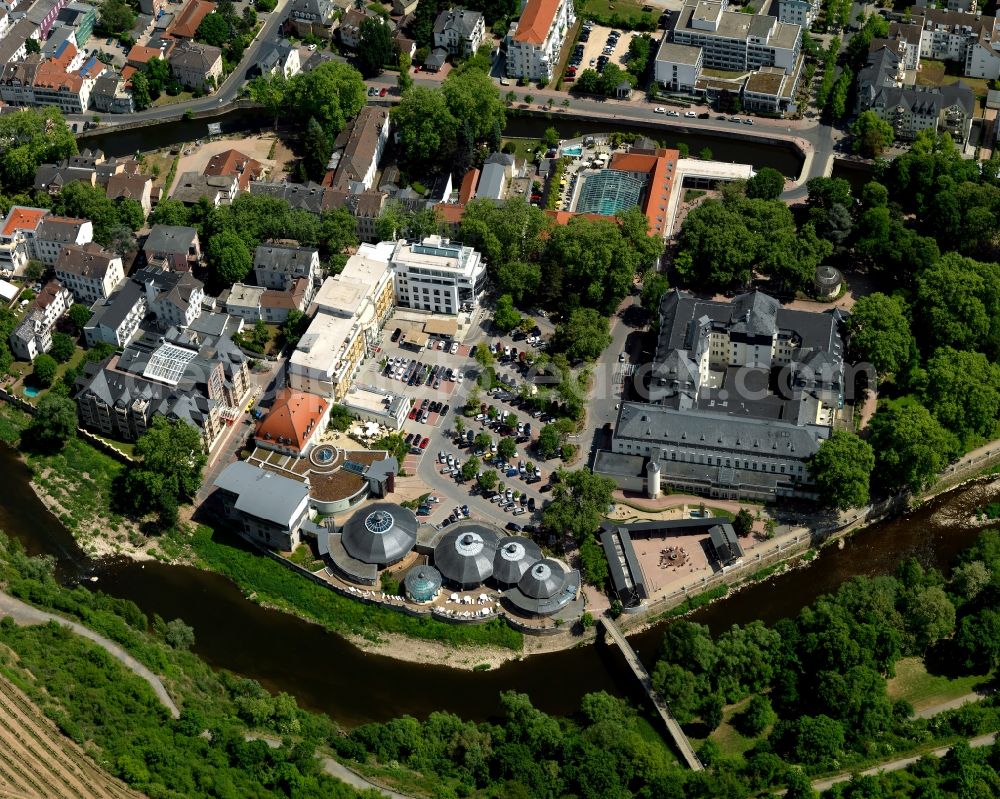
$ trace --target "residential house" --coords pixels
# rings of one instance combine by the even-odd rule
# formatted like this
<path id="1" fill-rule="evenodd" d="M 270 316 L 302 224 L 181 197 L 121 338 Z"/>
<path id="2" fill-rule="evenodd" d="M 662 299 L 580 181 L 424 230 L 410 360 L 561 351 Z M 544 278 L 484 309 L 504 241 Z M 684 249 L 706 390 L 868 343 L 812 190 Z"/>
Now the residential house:
<path id="1" fill-rule="evenodd" d="M 238 191 L 238 181 L 236 176 L 206 175 L 193 172 L 186 172 L 180 176 L 172 192 L 172 199 L 177 200 L 188 206 L 196 205 L 204 198 L 214 207 L 232 202 Z"/>
<path id="2" fill-rule="evenodd" d="M 141 13 L 156 17 L 163 9 L 166 5 L 166 0 L 139 0 L 139 9 Z"/>
<path id="3" fill-rule="evenodd" d="M 25 10 L 25 18 L 36 26 L 40 40 L 45 41 L 60 11 L 68 5 L 69 0 L 37 0 Z"/>
<path id="4" fill-rule="evenodd" d="M 218 85 L 222 76 L 222 54 L 220 49 L 214 46 L 185 41 L 175 47 L 168 60 L 172 70 L 180 83 L 186 87 L 203 91 L 213 91 Z"/>
<path id="5" fill-rule="evenodd" d="M 35 257 L 49 267 L 55 266 L 61 252 L 65 247 L 73 245 L 81 246 L 93 241 L 93 224 L 90 220 L 48 215 L 42 221 L 37 230 L 34 240 Z"/>
<path id="6" fill-rule="evenodd" d="M 109 179 L 107 186 L 107 195 L 110 200 L 127 199 L 135 200 L 142 208 L 144 214 L 148 216 L 152 208 L 152 189 L 153 183 L 152 178 L 144 175 L 122 172 L 114 175 Z"/>
<path id="7" fill-rule="evenodd" d="M 299 73 L 301 69 L 299 50 L 287 40 L 283 40 L 264 47 L 258 57 L 257 63 L 251 66 L 247 76 L 252 77 L 261 75 L 270 76 L 283 73 L 287 79 Z"/>
<path id="8" fill-rule="evenodd" d="M 267 243 L 258 246 L 254 252 L 253 270 L 257 285 L 265 288 L 286 291 L 290 289 L 297 278 L 306 278 L 311 286 L 320 283 L 320 262 L 318 249 L 304 248 L 287 244 Z"/>
<path id="9" fill-rule="evenodd" d="M 176 39 L 193 40 L 200 25 L 206 16 L 215 12 L 216 4 L 205 0 L 187 0 L 182 10 L 175 17 L 171 26 L 166 28 L 166 33 Z"/>
<path id="10" fill-rule="evenodd" d="M 922 129 L 948 133 L 957 141 L 962 143 L 968 140 L 976 106 L 974 93 L 964 82 L 935 87 L 908 86 L 901 88 L 884 88 L 875 95 L 868 107 L 880 117 L 892 125 L 897 139 L 912 141 Z"/>
<path id="11" fill-rule="evenodd" d="M 568 32 L 576 18 L 572 0 L 528 0 L 523 6 L 520 18 L 511 24 L 507 37 L 507 74 L 511 77 L 533 80 L 551 80 Z"/>
<path id="12" fill-rule="evenodd" d="M 0 41 L 0 67 L 9 63 L 23 60 L 27 55 L 27 40 L 32 39 L 37 42 L 41 39 L 37 26 L 24 16 L 11 25 L 5 36 Z"/>
<path id="13" fill-rule="evenodd" d="M 12 206 L 0 229 L 0 272 L 7 274 L 22 274 L 29 260 L 35 257 L 35 238 L 42 221 L 50 212 L 46 209 Z"/>
<path id="14" fill-rule="evenodd" d="M 236 523 L 241 533 L 258 544 L 284 551 L 293 551 L 300 544 L 300 529 L 309 516 L 309 483 L 240 461 L 227 466 L 214 482 L 226 516 Z"/>
<path id="15" fill-rule="evenodd" d="M 397 306 L 437 313 L 456 314 L 463 308 L 476 306 L 485 288 L 486 280 L 486 265 L 479 252 L 470 247 L 455 243 L 439 236 L 429 236 L 419 243 L 396 241 L 390 260 L 395 280 Z"/>
<path id="16" fill-rule="evenodd" d="M 133 273 L 132 278 L 143 286 L 145 290 L 147 308 L 155 317 L 160 329 L 165 331 L 172 327 L 182 330 L 190 326 L 201 312 L 201 303 L 205 296 L 203 284 L 189 272 L 169 271 L 159 266 L 147 266 Z"/>
<path id="17" fill-rule="evenodd" d="M 125 276 L 121 257 L 104 249 L 93 241 L 83 245 L 71 245 L 63 247 L 55 263 L 55 275 L 62 285 L 71 291 L 76 302 L 89 305 L 107 299 L 123 280 Z"/>
<path id="18" fill-rule="evenodd" d="M 305 314 L 315 293 L 308 278 L 299 277 L 294 279 L 288 289 L 271 289 L 239 283 L 234 284 L 231 289 L 220 298 L 228 314 L 242 318 L 251 323 L 261 320 L 269 324 L 281 325 L 287 320 L 289 312 L 295 310 Z"/>
<path id="19" fill-rule="evenodd" d="M 22 319 L 9 336 L 10 350 L 15 357 L 22 360 L 33 361 L 39 354 L 48 352 L 52 345 L 52 334 L 57 322 L 71 307 L 73 300 L 73 295 L 56 280 L 50 280 L 38 294 Z"/>
<path id="20" fill-rule="evenodd" d="M 418 4 L 418 0 L 392 0 L 392 15 L 398 17 L 406 17 L 414 13 Z"/>
<path id="21" fill-rule="evenodd" d="M 162 260 L 166 261 L 170 269 L 181 271 L 188 271 L 198 264 L 201 254 L 197 230 L 193 227 L 156 224 L 151 229 L 143 245 L 143 253 L 147 264 Z"/>
<path id="22" fill-rule="evenodd" d="M 364 106 L 354 120 L 340 133 L 335 141 L 333 153 L 330 160 L 330 167 L 333 172 L 332 186 L 358 193 L 372 188 L 379 163 L 388 140 L 390 121 L 389 109 L 375 106 Z"/>
<path id="23" fill-rule="evenodd" d="M 436 47 L 429 53 L 425 59 L 423 67 L 423 72 L 438 73 L 445 65 L 449 56 L 448 51 L 444 48 Z"/>
<path id="24" fill-rule="evenodd" d="M 361 38 L 361 25 L 365 19 L 375 19 L 383 24 L 392 25 L 374 12 L 367 9 L 351 8 L 345 12 L 340 22 L 338 33 L 341 43 L 346 47 L 353 50 L 359 46 Z"/>
<path id="25" fill-rule="evenodd" d="M 325 38 L 330 38 L 336 24 L 336 14 L 338 7 L 333 0 L 292 0 L 289 9 L 289 16 L 286 24 L 294 34 L 300 37 L 313 35 Z"/>
<path id="26" fill-rule="evenodd" d="M 95 161 L 81 160 L 77 157 L 71 159 L 65 159 L 59 163 L 39 165 L 36 171 L 34 186 L 36 192 L 45 192 L 52 196 L 57 196 L 65 185 L 72 182 L 82 182 L 92 186 L 97 185 L 97 174 Z"/>
<path id="27" fill-rule="evenodd" d="M 230 149 L 212 156 L 202 174 L 208 176 L 216 176 L 233 177 L 237 178 L 238 191 L 248 191 L 250 182 L 261 178 L 265 168 L 263 164 L 234 149 Z"/>
<path id="28" fill-rule="evenodd" d="M 126 88 L 125 80 L 116 72 L 110 68 L 102 72 L 95 82 L 91 94 L 91 105 L 95 110 L 103 113 L 126 114 L 135 111 L 132 92 Z"/>
<path id="29" fill-rule="evenodd" d="M 482 169 L 476 193 L 476 199 L 483 199 L 502 200 L 506 198 L 509 186 L 516 173 L 516 163 L 513 155 L 505 153 L 493 153 L 486 160 Z"/>
<path id="30" fill-rule="evenodd" d="M 452 56 L 466 56 L 475 54 L 485 38 L 486 33 L 484 17 L 481 13 L 461 8 L 453 8 L 441 12 L 435 21 L 433 32 L 435 47 L 445 48 Z"/>
<path id="31" fill-rule="evenodd" d="M 336 206 L 332 200 L 336 192 L 330 187 L 325 187 L 312 182 L 305 184 L 290 183 L 275 181 L 256 180 L 250 183 L 249 189 L 250 195 L 259 195 L 272 197 L 285 200 L 294 209 L 308 211 L 319 216 L 324 211 Z"/>

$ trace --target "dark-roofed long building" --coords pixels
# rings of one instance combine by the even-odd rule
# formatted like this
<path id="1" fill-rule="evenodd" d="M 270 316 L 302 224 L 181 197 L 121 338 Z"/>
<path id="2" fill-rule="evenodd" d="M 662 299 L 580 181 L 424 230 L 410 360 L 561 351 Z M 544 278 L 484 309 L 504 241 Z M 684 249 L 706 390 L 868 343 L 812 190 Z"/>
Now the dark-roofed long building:
<path id="1" fill-rule="evenodd" d="M 844 401 L 843 344 L 840 331 L 841 312 L 813 313 L 782 308 L 776 300 L 756 290 L 726 302 L 699 299 L 678 290 L 665 294 L 660 307 L 660 332 L 649 385 L 648 402 L 622 403 L 610 453 L 597 453 L 596 470 L 616 479 L 624 475 L 630 481 L 651 461 L 658 464 L 662 481 L 673 487 L 715 497 L 766 499 L 782 496 L 813 496 L 807 462 L 832 429 L 833 422 Z"/>

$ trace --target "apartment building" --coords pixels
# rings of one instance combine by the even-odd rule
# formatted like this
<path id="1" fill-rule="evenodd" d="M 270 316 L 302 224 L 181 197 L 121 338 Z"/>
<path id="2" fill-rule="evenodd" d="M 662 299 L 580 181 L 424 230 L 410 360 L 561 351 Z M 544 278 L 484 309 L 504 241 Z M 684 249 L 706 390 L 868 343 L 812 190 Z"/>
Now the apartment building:
<path id="1" fill-rule="evenodd" d="M 170 269 L 181 271 L 189 271 L 197 265 L 201 257 L 200 244 L 197 231 L 194 227 L 156 224 L 151 229 L 143 245 L 143 253 L 147 264 L 165 260 Z"/>
<path id="2" fill-rule="evenodd" d="M 365 106 L 359 113 L 336 138 L 329 165 L 332 175 L 329 185 L 355 193 L 366 191 L 372 188 L 380 161 L 389 137 L 389 109 L 375 106 Z"/>
<path id="3" fill-rule="evenodd" d="M 253 270 L 257 285 L 264 288 L 282 291 L 290 290 L 297 279 L 305 277 L 310 288 L 319 283 L 321 272 L 319 253 L 315 248 L 306 248 L 289 244 L 267 243 L 258 246 L 254 252 Z M 314 292 L 311 288 L 309 298 L 310 302 Z"/>
<path id="4" fill-rule="evenodd" d="M 568 32 L 576 19 L 572 0 L 527 0 L 523 7 L 519 20 L 512 23 L 507 35 L 506 71 L 509 77 L 537 80 L 551 80 Z"/>
<path id="5" fill-rule="evenodd" d="M 393 307 L 393 273 L 389 264 L 390 246 L 363 244 L 348 261 L 342 274 L 325 281 L 313 303 L 317 312 L 288 362 L 289 385 L 294 389 L 333 399 L 338 402 L 346 395 L 364 359 L 373 355 L 381 340 L 381 328 Z"/>
<path id="6" fill-rule="evenodd" d="M 777 19 L 782 23 L 798 25 L 803 29 L 808 29 L 818 16 L 822 6 L 822 0 L 776 0 L 777 12 Z M 771 8 L 774 10 L 774 3 Z"/>
<path id="7" fill-rule="evenodd" d="M 50 213 L 47 209 L 13 206 L 9 211 L 0 230 L 0 272 L 7 274 L 22 274 L 29 260 L 35 257 L 35 237 L 43 219 Z"/>
<path id="8" fill-rule="evenodd" d="M 68 39 L 61 44 L 51 58 L 39 53 L 27 54 L 20 60 L 13 60 L 5 64 L 0 72 L 0 98 L 7 104 L 17 106 L 30 106 L 51 105 L 57 107 L 66 114 L 81 114 L 89 108 L 91 93 L 97 79 L 105 68 L 94 56 L 86 56 Z"/>
<path id="9" fill-rule="evenodd" d="M 92 316 L 84 328 L 84 336 L 88 348 L 102 342 L 119 349 L 125 346 L 133 338 L 148 310 L 145 288 L 132 279 L 125 281 L 120 288 L 105 300 L 96 302 L 91 308 Z"/>
<path id="10" fill-rule="evenodd" d="M 180 83 L 186 87 L 203 91 L 212 91 L 217 87 L 222 75 L 222 51 L 217 47 L 188 41 L 184 41 L 173 49 L 168 60 L 174 74 Z"/>
<path id="11" fill-rule="evenodd" d="M 195 278 L 190 272 L 178 272 L 170 271 L 160 266 L 147 266 L 133 273 L 132 279 L 144 287 L 148 311 L 155 315 L 158 325 L 163 332 L 173 327 L 184 330 L 201 314 L 201 305 L 205 295 L 203 283 Z"/>
<path id="12" fill-rule="evenodd" d="M 435 21 L 433 31 L 435 47 L 446 49 L 453 56 L 466 56 L 474 54 L 485 39 L 486 30 L 484 17 L 481 13 L 462 8 L 454 8 L 442 11 Z"/>
<path id="13" fill-rule="evenodd" d="M 798 69 L 801 40 L 801 29 L 799 25 L 780 22 L 776 17 L 757 14 L 747 14 L 729 10 L 728 0 L 686 0 L 684 7 L 675 17 L 671 37 L 674 44 L 701 48 L 703 52 L 703 66 L 712 69 L 740 72 L 767 66 L 779 67 L 788 73 Z"/>
<path id="14" fill-rule="evenodd" d="M 123 280 L 125 276 L 121 257 L 107 250 L 95 243 L 91 242 L 83 245 L 68 245 L 62 249 L 55 263 L 55 276 L 72 293 L 76 302 L 92 305 L 96 302 L 107 299 Z"/>
<path id="15" fill-rule="evenodd" d="M 654 78 L 660 86 L 669 91 L 694 92 L 704 66 L 704 56 L 702 47 L 679 44 L 670 41 L 668 36 L 664 36 L 658 49 L 654 63 Z"/>
<path id="16" fill-rule="evenodd" d="M 271 289 L 239 283 L 235 284 L 219 298 L 228 314 L 240 317 L 251 323 L 261 320 L 270 324 L 283 324 L 292 310 L 305 313 L 315 292 L 311 281 L 303 277 L 295 278 L 288 290 Z"/>
<path id="17" fill-rule="evenodd" d="M 57 322 L 71 307 L 73 300 L 73 295 L 56 280 L 49 280 L 38 294 L 22 319 L 9 336 L 9 341 L 12 354 L 18 359 L 32 361 L 39 354 L 48 352 L 52 345 L 52 334 Z"/>
<path id="18" fill-rule="evenodd" d="M 93 224 L 90 220 L 50 215 L 47 215 L 38 227 L 33 241 L 35 257 L 47 266 L 54 267 L 63 249 L 69 246 L 81 246 L 93 242 Z"/>
<path id="19" fill-rule="evenodd" d="M 430 236 L 418 243 L 396 241 L 390 260 L 395 280 L 396 303 L 401 307 L 447 314 L 457 314 L 459 310 L 476 306 L 485 288 L 486 280 L 486 265 L 479 252 L 470 247 L 455 243 L 439 236 Z"/>

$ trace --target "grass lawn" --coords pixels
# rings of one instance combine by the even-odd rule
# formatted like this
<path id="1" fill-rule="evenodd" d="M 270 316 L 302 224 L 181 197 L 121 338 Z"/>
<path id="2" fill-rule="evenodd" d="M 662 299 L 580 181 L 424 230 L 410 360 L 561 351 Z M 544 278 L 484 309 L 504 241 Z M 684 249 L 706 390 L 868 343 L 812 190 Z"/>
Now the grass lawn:
<path id="1" fill-rule="evenodd" d="M 503 138 L 501 144 L 513 143 L 515 150 L 515 157 L 520 160 L 521 159 L 533 161 L 535 155 L 535 151 L 544 147 L 540 139 L 522 138 Z"/>
<path id="2" fill-rule="evenodd" d="M 598 18 L 608 18 L 616 16 L 627 22 L 637 23 L 645 16 L 651 17 L 654 21 L 659 18 L 660 12 L 653 6 L 651 12 L 644 12 L 642 8 L 647 7 L 645 3 L 636 0 L 581 0 L 577 5 L 577 17 L 584 21 L 591 16 Z"/>
<path id="3" fill-rule="evenodd" d="M 953 678 L 928 674 L 922 659 L 915 657 L 907 657 L 899 660 L 896 665 L 896 676 L 887 681 L 887 694 L 891 700 L 903 699 L 907 701 L 918 711 L 925 708 L 960 697 L 975 690 L 977 686 L 987 683 L 989 679 L 988 675 L 975 675 Z"/>
<path id="4" fill-rule="evenodd" d="M 744 736 L 733 725 L 733 718 L 743 711 L 749 703 L 750 697 L 732 705 L 728 705 L 723 708 L 723 720 L 719 727 L 710 733 L 707 739 L 691 736 L 696 748 L 707 740 L 712 740 L 726 757 L 740 758 L 761 739 L 767 736 L 770 729 L 765 730 L 759 738 L 752 738 Z"/>
<path id="5" fill-rule="evenodd" d="M 745 71 L 729 71 L 705 68 L 701 71 L 706 76 L 726 80 L 736 80 L 747 74 Z"/>
<path id="6" fill-rule="evenodd" d="M 161 94 L 152 104 L 152 107 L 166 106 L 188 101 L 194 99 L 193 93 L 189 91 L 183 91 L 175 96 L 170 96 L 165 93 Z"/>
<path id="7" fill-rule="evenodd" d="M 920 70 L 917 74 L 916 82 L 917 86 L 937 86 L 953 84 L 960 80 L 970 87 L 977 97 L 985 97 L 989 89 L 988 82 L 984 79 L 965 77 L 961 75 L 961 65 L 954 63 L 948 63 L 927 59 L 920 59 Z"/>

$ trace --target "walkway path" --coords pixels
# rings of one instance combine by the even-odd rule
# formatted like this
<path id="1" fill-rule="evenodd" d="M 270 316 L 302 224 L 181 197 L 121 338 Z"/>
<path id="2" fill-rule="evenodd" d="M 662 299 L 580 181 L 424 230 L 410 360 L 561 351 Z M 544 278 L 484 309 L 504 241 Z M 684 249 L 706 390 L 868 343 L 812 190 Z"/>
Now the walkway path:
<path id="1" fill-rule="evenodd" d="M 862 776 L 876 775 L 880 773 L 901 770 L 915 763 L 927 754 L 942 758 L 953 747 L 949 745 L 933 749 L 923 755 L 906 757 L 888 761 L 858 772 L 847 772 L 812 782 L 813 789 L 821 792 L 826 790 L 835 784 L 848 781 L 857 773 Z M 967 740 L 969 746 L 975 748 L 992 745 L 996 741 L 997 733 L 991 733 Z"/>
<path id="2" fill-rule="evenodd" d="M 650 676 L 633 649 L 615 623 L 608 616 L 600 616 L 600 622 L 608 634 L 624 655 L 629 666 L 639 680 L 663 721 L 669 734 L 687 766 L 694 771 L 701 771 L 703 767 L 686 735 L 670 711 L 668 706 L 652 687 Z"/>
<path id="3" fill-rule="evenodd" d="M 158 698 L 168 709 L 174 718 L 180 717 L 180 711 L 166 690 L 160 678 L 116 643 L 79 623 L 39 609 L 0 591 L 0 616 L 11 616 L 17 624 L 28 626 L 54 621 L 70 629 L 77 634 L 90 640 L 103 648 L 116 659 L 148 683 Z"/>

